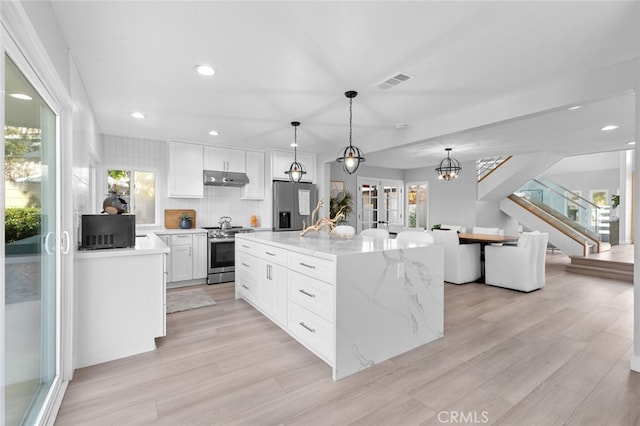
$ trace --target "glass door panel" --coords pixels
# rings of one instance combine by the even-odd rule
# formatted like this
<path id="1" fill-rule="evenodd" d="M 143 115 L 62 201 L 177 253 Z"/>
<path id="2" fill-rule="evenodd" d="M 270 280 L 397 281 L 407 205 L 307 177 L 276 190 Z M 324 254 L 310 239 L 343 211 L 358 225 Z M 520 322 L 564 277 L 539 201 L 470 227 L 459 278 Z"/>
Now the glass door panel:
<path id="1" fill-rule="evenodd" d="M 57 268 L 57 195 L 56 172 L 57 118 L 55 114 L 11 59 L 5 55 L 5 100 L 4 143 L 5 173 L 4 187 L 5 205 L 5 258 L 4 262 L 5 304 L 5 421 L 6 425 L 31 424 L 36 420 L 57 374 L 57 326 L 56 322 Z"/>
<path id="2" fill-rule="evenodd" d="M 389 224 L 402 224 L 402 209 L 404 201 L 402 197 L 403 182 L 399 181 L 388 181 L 374 180 L 363 178 L 358 178 L 358 190 L 359 194 L 357 206 L 358 210 L 357 224 L 358 232 L 371 228 L 382 228 L 387 229 Z"/>

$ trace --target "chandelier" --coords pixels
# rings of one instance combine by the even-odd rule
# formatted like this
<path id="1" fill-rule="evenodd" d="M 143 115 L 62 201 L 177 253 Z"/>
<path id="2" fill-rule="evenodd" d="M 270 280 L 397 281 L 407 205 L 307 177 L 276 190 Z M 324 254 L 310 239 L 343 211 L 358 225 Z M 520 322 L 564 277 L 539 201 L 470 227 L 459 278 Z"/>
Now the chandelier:
<path id="1" fill-rule="evenodd" d="M 300 182 L 304 175 L 307 173 L 304 167 L 301 163 L 297 161 L 297 127 L 302 123 L 295 121 L 290 123 L 294 128 L 294 142 L 292 145 L 294 148 L 294 160 L 289 166 L 285 173 L 289 178 L 289 182 L 296 183 Z"/>
<path id="2" fill-rule="evenodd" d="M 452 180 L 456 178 L 460 175 L 462 169 L 458 160 L 450 158 L 450 152 L 453 148 L 446 148 L 447 156 L 446 158 L 440 161 L 439 165 L 435 169 L 439 179 L 448 181 Z"/>
<path id="3" fill-rule="evenodd" d="M 349 108 L 350 112 L 349 123 L 349 146 L 348 146 L 341 150 L 336 161 L 341 164 L 344 171 L 349 174 L 354 174 L 358 168 L 361 162 L 365 162 L 364 154 L 360 149 L 352 145 L 352 104 L 353 100 L 357 95 L 357 91 L 348 91 L 344 94 L 349 100 Z"/>

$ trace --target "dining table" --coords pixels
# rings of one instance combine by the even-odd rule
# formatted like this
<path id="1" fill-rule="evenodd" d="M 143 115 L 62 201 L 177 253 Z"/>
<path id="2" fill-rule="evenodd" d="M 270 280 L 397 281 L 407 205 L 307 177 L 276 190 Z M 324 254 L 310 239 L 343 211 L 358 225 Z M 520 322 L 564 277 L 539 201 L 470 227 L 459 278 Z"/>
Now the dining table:
<path id="1" fill-rule="evenodd" d="M 459 241 L 462 244 L 480 243 L 481 276 L 479 282 L 485 282 L 485 264 L 484 260 L 485 246 L 488 244 L 500 244 L 518 242 L 519 236 L 496 235 L 488 234 L 458 233 Z"/>

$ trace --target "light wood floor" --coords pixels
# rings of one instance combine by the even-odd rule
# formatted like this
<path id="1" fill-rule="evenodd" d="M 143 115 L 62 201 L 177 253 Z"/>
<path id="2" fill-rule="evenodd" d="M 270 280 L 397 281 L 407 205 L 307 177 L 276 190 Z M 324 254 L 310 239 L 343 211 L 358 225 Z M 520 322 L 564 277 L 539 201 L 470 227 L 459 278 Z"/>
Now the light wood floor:
<path id="1" fill-rule="evenodd" d="M 168 315 L 168 337 L 159 340 L 157 351 L 78 370 L 68 388 L 56 425 L 128 425 L 132 424 L 189 425 L 328 425 L 332 424 L 377 425 L 460 424 L 460 419 L 481 424 L 522 425 L 640 425 L 640 374 L 629 371 L 629 361 L 632 349 L 633 289 L 630 283 L 570 274 L 564 270 L 569 258 L 559 252 L 547 254 L 547 287 L 529 294 L 477 284 L 445 285 L 445 336 L 441 339 L 334 383 L 330 368 L 247 304 L 233 299 L 232 284 L 205 287 L 219 303 L 215 306 Z"/>

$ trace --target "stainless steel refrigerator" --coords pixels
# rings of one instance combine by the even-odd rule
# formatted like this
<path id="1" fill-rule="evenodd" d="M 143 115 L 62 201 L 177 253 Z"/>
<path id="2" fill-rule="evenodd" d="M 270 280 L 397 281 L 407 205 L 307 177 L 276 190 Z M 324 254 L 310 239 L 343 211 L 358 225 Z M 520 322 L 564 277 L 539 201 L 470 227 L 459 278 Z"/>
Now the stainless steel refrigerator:
<path id="1" fill-rule="evenodd" d="M 311 224 L 311 213 L 316 208 L 317 202 L 317 189 L 315 184 L 307 183 L 294 183 L 283 181 L 273 181 L 273 231 L 286 231 L 301 230 Z"/>

